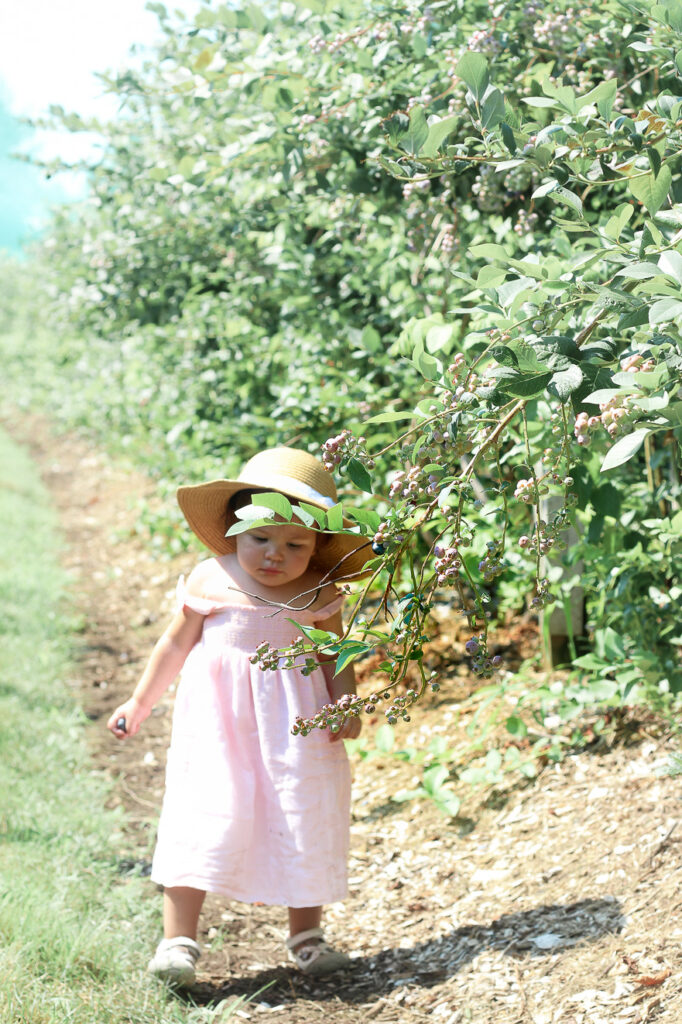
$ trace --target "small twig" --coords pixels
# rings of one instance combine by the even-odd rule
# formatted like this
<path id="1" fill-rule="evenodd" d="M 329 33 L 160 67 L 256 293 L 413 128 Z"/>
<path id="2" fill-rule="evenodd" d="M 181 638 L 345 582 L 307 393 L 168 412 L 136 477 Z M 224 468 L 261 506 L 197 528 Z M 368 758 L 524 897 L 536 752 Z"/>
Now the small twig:
<path id="1" fill-rule="evenodd" d="M 158 803 L 152 803 L 139 797 L 119 778 L 119 784 L 122 790 L 132 799 L 142 806 L 155 811 L 158 811 Z"/>

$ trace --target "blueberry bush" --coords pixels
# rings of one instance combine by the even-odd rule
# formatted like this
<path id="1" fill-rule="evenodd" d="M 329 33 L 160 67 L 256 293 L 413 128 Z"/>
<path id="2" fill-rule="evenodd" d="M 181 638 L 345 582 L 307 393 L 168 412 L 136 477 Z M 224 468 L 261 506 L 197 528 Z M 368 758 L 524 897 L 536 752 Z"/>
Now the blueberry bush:
<path id="1" fill-rule="evenodd" d="M 584 589 L 591 649 L 573 658 L 580 675 L 548 699 L 568 719 L 592 702 L 665 704 L 682 690 L 680 457 L 682 341 L 682 5 L 614 0 L 575 9 L 569 3 L 351 0 L 344 4 L 283 2 L 269 6 L 204 4 L 194 21 L 183 23 L 155 3 L 165 40 L 143 69 L 103 78 L 122 103 L 117 123 L 93 124 L 55 108 L 51 118 L 73 130 L 98 130 L 105 140 L 100 159 L 90 167 L 91 195 L 79 210 L 63 210 L 33 263 L 53 341 L 24 343 L 10 362 L 49 406 L 128 449 L 166 478 L 201 479 L 230 472 L 262 446 L 289 442 L 318 451 L 343 482 L 343 508 L 367 543 L 370 577 L 359 589 L 344 637 L 306 629 L 287 657 L 309 659 L 314 649 L 334 653 L 340 666 L 377 651 L 386 682 L 368 698 L 346 699 L 295 728 L 336 727 L 343 715 L 382 711 L 391 725 L 439 683 L 422 664 L 433 603 L 446 600 L 460 610 L 469 630 L 462 651 L 482 685 L 495 685 L 505 665 L 492 648 L 490 626 L 505 611 L 565 606 L 577 581 Z M 339 527 L 341 508 L 321 516 L 299 508 L 319 529 Z M 263 647 L 256 655 L 266 665 L 274 655 Z"/>

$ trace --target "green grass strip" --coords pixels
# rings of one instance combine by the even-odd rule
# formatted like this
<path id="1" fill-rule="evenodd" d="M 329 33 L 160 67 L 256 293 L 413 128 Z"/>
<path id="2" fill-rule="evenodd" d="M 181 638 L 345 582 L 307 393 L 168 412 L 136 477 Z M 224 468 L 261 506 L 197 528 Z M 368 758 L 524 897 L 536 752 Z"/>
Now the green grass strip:
<path id="1" fill-rule="evenodd" d="M 111 783 L 102 773 L 94 772 L 87 753 L 84 718 L 68 688 L 70 640 L 75 623 L 69 605 L 67 577 L 59 564 L 59 534 L 53 509 L 27 454 L 0 431 L 0 758 L 0 1020 L 5 1024 L 164 1024 L 225 1020 L 232 1015 L 228 1006 L 217 1010 L 190 1006 L 178 1001 L 144 971 L 159 934 L 161 905 L 153 887 L 145 879 L 121 873 L 115 857 L 124 821 L 122 812 L 105 809 Z"/>

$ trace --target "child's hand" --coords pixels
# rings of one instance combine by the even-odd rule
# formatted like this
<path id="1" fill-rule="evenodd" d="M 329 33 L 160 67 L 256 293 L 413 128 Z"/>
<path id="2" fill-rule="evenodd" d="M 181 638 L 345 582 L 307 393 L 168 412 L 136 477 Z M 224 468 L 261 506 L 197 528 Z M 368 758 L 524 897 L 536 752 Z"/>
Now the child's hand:
<path id="1" fill-rule="evenodd" d="M 128 735 L 136 735 L 142 723 L 150 714 L 152 708 L 144 706 L 131 697 L 128 701 L 116 708 L 107 722 L 107 728 L 119 739 L 123 739 Z"/>
<path id="2" fill-rule="evenodd" d="M 337 732 L 330 732 L 330 741 L 335 742 L 342 739 L 355 739 L 359 737 L 362 728 L 362 724 L 360 719 L 356 717 L 347 717 Z"/>

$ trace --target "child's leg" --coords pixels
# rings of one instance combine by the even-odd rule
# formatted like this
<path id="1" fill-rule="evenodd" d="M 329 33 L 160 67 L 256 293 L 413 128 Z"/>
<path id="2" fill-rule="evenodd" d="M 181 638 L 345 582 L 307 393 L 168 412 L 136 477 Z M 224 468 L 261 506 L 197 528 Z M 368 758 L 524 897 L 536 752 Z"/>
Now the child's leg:
<path id="1" fill-rule="evenodd" d="M 196 940 L 198 922 L 205 895 L 204 891 L 188 887 L 169 887 L 164 889 L 164 911 L 163 915 L 164 931 L 164 937 L 168 939 L 183 936 Z"/>
<path id="2" fill-rule="evenodd" d="M 311 930 L 319 929 L 322 915 L 322 906 L 303 908 L 289 908 L 290 937 L 286 944 L 297 967 L 306 974 L 315 975 L 325 975 L 348 967 L 351 962 L 348 956 L 331 948 L 324 939 L 320 931 L 306 937 L 292 945 L 292 937 L 307 933 Z"/>
<path id="3" fill-rule="evenodd" d="M 322 906 L 299 908 L 288 908 L 289 920 L 289 935 L 293 936 L 310 929 L 319 927 L 321 922 L 322 912 Z"/>

